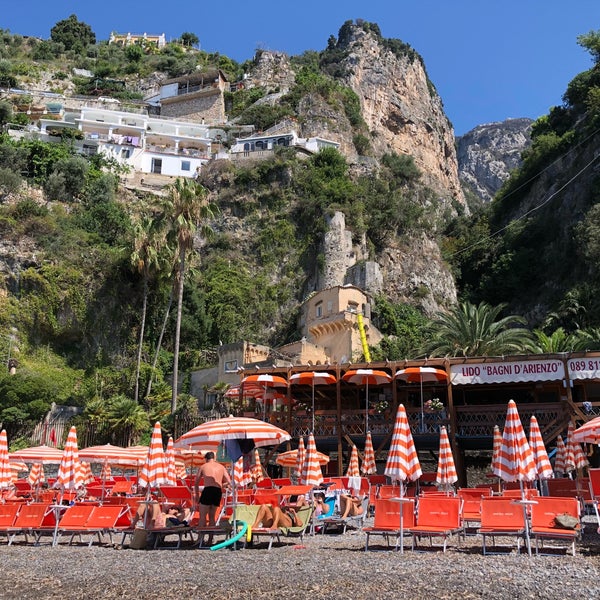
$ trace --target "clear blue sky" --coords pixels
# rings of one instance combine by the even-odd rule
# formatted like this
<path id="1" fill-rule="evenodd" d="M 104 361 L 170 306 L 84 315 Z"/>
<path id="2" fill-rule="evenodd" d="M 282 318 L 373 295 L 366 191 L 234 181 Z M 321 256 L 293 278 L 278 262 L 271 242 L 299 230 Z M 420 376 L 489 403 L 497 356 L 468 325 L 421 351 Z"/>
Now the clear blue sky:
<path id="1" fill-rule="evenodd" d="M 107 40 L 111 31 L 138 33 L 165 33 L 168 39 L 179 37 L 184 31 L 197 34 L 202 50 L 219 52 L 241 62 L 252 57 L 256 48 L 284 51 L 291 55 L 325 48 L 330 34 L 336 35 L 345 20 L 361 18 L 378 24 L 384 36 L 408 42 L 424 59 L 428 73 L 439 93 L 457 135 L 465 133 L 477 125 L 517 117 L 536 118 L 547 113 L 551 106 L 559 105 L 567 84 L 574 76 L 592 65 L 590 55 L 576 43 L 577 36 L 600 28 L 600 0 L 451 0 L 371 0 L 364 2 L 353 0 L 306 0 L 299 2 L 284 0 L 235 0 L 215 2 L 138 0 L 5 0 L 0 21 L 0 27 L 14 33 L 48 38 L 53 24 L 73 14 L 91 26 L 98 40 Z"/>

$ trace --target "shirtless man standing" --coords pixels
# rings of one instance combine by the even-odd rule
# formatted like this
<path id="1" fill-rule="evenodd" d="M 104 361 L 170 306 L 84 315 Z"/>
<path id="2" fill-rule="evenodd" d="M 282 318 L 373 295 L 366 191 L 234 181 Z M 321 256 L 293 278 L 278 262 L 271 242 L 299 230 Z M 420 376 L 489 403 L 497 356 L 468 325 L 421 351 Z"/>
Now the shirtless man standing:
<path id="1" fill-rule="evenodd" d="M 199 470 L 196 478 L 194 487 L 196 498 L 199 498 L 199 519 L 201 527 L 208 526 L 215 526 L 217 509 L 220 505 L 223 491 L 224 488 L 230 485 L 231 481 L 229 474 L 224 466 L 215 460 L 215 456 L 213 452 L 207 452 L 205 456 L 206 462 Z M 204 481 L 204 487 L 201 495 L 199 496 L 199 482 L 202 477 Z"/>

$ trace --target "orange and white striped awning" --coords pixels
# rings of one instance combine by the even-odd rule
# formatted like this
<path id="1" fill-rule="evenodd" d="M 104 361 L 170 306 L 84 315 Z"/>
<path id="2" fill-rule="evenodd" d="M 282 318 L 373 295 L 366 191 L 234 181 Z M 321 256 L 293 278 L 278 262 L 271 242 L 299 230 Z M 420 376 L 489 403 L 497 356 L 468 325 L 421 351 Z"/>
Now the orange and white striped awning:
<path id="1" fill-rule="evenodd" d="M 283 467 L 292 468 L 297 468 L 299 452 L 305 456 L 306 456 L 303 439 L 302 441 L 302 446 L 303 450 L 301 452 L 300 448 L 280 453 L 275 460 L 276 464 Z M 319 463 L 322 466 L 328 464 L 330 460 L 329 456 L 321 452 L 317 451 L 317 455 Z"/>
<path id="2" fill-rule="evenodd" d="M 392 481 L 414 481 L 421 477 L 422 472 L 408 421 L 404 405 L 400 404 L 398 408 L 389 451 L 385 469 L 385 475 L 389 477 Z"/>
<path id="3" fill-rule="evenodd" d="M 302 476 L 302 484 L 316 486 L 320 485 L 323 481 L 323 477 L 317 454 L 317 450 L 313 434 L 311 433 L 308 438 L 308 442 L 306 448 L 306 456 Z"/>
<path id="4" fill-rule="evenodd" d="M 79 462 L 76 427 L 71 426 L 65 445 L 62 458 L 59 467 L 56 482 L 54 487 L 64 490 L 75 490 L 83 486 L 83 475 L 81 471 Z"/>
<path id="5" fill-rule="evenodd" d="M 440 429 L 440 438 L 438 464 L 436 476 L 436 483 L 443 488 L 448 489 L 458 480 L 458 477 L 453 456 L 452 451 L 447 432 L 446 427 L 442 426 Z"/>
<path id="6" fill-rule="evenodd" d="M 141 459 L 131 449 L 109 444 L 92 446 L 79 450 L 79 456 L 80 460 L 85 460 L 89 462 L 100 463 L 105 463 L 115 465 L 136 467 L 142 464 L 147 452 L 147 447 L 145 447 L 146 451 Z"/>
<path id="7" fill-rule="evenodd" d="M 533 453 L 539 480 L 540 479 L 549 479 L 553 477 L 553 470 L 547 452 L 536 416 L 532 415 L 530 420 L 529 443 Z"/>
<path id="8" fill-rule="evenodd" d="M 159 421 L 154 425 L 146 460 L 142 467 L 140 475 L 138 479 L 138 485 L 143 488 L 154 488 L 163 485 L 168 485 L 167 470 L 165 457 L 162 440 L 162 431 Z"/>
<path id="9" fill-rule="evenodd" d="M 12 461 L 22 461 L 28 463 L 53 464 L 58 464 L 61 462 L 64 452 L 59 449 L 45 445 L 40 446 L 27 448 L 16 451 L 9 455 L 9 459 Z"/>
<path id="10" fill-rule="evenodd" d="M 530 447 L 519 416 L 515 400 L 509 400 L 506 419 L 503 431 L 502 441 L 494 474 L 507 482 L 526 481 L 533 481 L 537 475 L 537 471 L 533 453 Z"/>
<path id="11" fill-rule="evenodd" d="M 361 468 L 361 472 L 366 475 L 372 474 L 376 473 L 377 469 L 372 439 L 371 432 L 367 432 L 366 437 L 364 453 Z"/>
<path id="12" fill-rule="evenodd" d="M 595 417 L 574 431 L 573 440 L 578 443 L 585 443 L 600 444 L 600 417 Z"/>
<path id="13" fill-rule="evenodd" d="M 253 439 L 255 447 L 278 445 L 291 439 L 290 435 L 285 431 L 269 423 L 257 419 L 245 417 L 229 417 L 208 421 L 197 426 L 180 437 L 175 443 L 175 447 L 188 448 L 192 447 L 210 449 L 214 447 L 214 442 L 236 439 Z"/>

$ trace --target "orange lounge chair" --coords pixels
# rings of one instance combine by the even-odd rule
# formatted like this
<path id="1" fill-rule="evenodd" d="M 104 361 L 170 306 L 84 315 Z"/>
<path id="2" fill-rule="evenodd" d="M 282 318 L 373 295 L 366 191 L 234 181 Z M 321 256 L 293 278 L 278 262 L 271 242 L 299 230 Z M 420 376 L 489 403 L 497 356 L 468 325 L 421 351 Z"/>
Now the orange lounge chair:
<path id="1" fill-rule="evenodd" d="M 410 530 L 415 524 L 415 502 L 414 498 L 407 498 L 402 502 L 395 501 L 387 498 L 385 499 L 376 499 L 375 506 L 374 523 L 372 527 L 364 527 L 362 532 L 366 533 L 365 551 L 369 550 L 369 541 L 371 535 L 381 535 L 385 538 L 388 548 L 390 547 L 389 536 L 396 536 L 395 550 L 402 549 L 402 538 L 404 534 L 408 535 Z M 402 511 L 402 531 L 401 528 L 401 509 Z"/>
<path id="2" fill-rule="evenodd" d="M 537 503 L 532 505 L 531 514 L 531 534 L 534 538 L 536 543 L 536 554 L 541 554 L 540 545 L 543 548 L 545 540 L 559 540 L 569 542 L 572 550 L 572 555 L 575 556 L 575 542 L 581 535 L 581 525 L 579 524 L 573 529 L 558 528 L 555 519 L 558 515 L 567 514 L 576 518 L 579 522 L 580 516 L 580 504 L 577 498 L 561 497 L 551 497 L 550 496 L 537 498 Z M 551 546 L 555 548 L 558 546 Z"/>
<path id="3" fill-rule="evenodd" d="M 112 487 L 110 491 L 110 495 L 125 494 L 130 494 L 132 493 L 135 482 L 130 480 L 123 481 L 117 481 Z"/>
<path id="4" fill-rule="evenodd" d="M 10 535 L 8 541 L 8 545 L 12 545 L 17 535 L 23 535 L 25 538 L 25 543 L 28 543 L 29 535 L 33 536 L 36 544 L 38 544 L 40 538 L 43 533 L 54 533 L 57 521 L 55 509 L 52 505 L 45 503 L 30 503 L 22 506 L 17 515 L 12 526 L 6 530 Z"/>
<path id="5" fill-rule="evenodd" d="M 492 537 L 494 548 L 497 554 L 500 547 L 496 546 L 496 537 L 515 537 L 517 541 L 517 552 L 520 552 L 520 541 L 525 538 L 526 532 L 525 516 L 521 505 L 515 502 L 514 498 L 494 497 L 484 497 L 481 501 L 481 524 L 478 531 L 482 536 L 482 549 L 484 555 L 491 553 L 487 550 L 486 541 L 487 537 Z"/>
<path id="6" fill-rule="evenodd" d="M 22 503 L 7 503 L 3 504 L 0 504 L 0 534 L 6 535 L 8 540 L 8 533 L 13 527 L 14 522 L 17 516 L 18 512 L 22 505 Z"/>
<path id="7" fill-rule="evenodd" d="M 192 491 L 186 486 L 160 486 L 160 492 L 169 503 L 175 504 L 187 508 L 191 508 L 193 502 Z"/>
<path id="8" fill-rule="evenodd" d="M 86 523 L 96 506 L 92 504 L 79 504 L 70 506 L 61 517 L 57 527 L 53 541 L 53 547 L 58 544 L 62 535 L 70 532 L 71 536 L 69 543 L 71 545 L 74 537 L 79 534 L 81 540 L 81 534 L 85 532 Z"/>
<path id="9" fill-rule="evenodd" d="M 442 550 L 446 551 L 448 539 L 457 533 L 460 541 L 460 534 L 464 532 L 461 521 L 461 515 L 462 499 L 457 497 L 441 496 L 425 496 L 420 498 L 418 502 L 416 524 L 410 531 L 412 535 L 412 550 L 417 550 L 417 540 L 423 537 L 429 538 L 430 547 L 433 547 L 433 537 L 441 537 L 443 541 Z"/>
<path id="10" fill-rule="evenodd" d="M 548 495 L 552 497 L 577 497 L 578 490 L 577 486 L 577 482 L 575 479 L 563 478 L 547 479 Z"/>
<path id="11" fill-rule="evenodd" d="M 477 526 L 481 523 L 481 501 L 483 497 L 488 497 L 492 496 L 492 488 L 488 487 L 480 488 L 459 488 L 456 495 L 463 500 L 462 511 L 462 524 L 466 531 L 468 527 Z"/>

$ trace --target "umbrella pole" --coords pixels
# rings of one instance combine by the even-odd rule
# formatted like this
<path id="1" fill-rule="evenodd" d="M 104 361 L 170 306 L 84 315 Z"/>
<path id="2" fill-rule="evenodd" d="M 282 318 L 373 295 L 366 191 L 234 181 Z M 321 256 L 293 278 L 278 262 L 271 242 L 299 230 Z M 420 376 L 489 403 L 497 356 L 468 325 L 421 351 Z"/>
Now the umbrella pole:
<path id="1" fill-rule="evenodd" d="M 423 380 L 421 376 L 420 379 L 420 399 L 421 421 L 421 425 L 420 427 L 421 433 L 425 433 L 424 411 L 423 392 Z"/>
<path id="2" fill-rule="evenodd" d="M 369 384 L 368 379 L 367 377 L 366 388 L 366 404 L 365 415 L 366 419 L 365 420 L 365 436 L 369 429 L 369 425 L 368 421 L 369 417 Z"/>
<path id="3" fill-rule="evenodd" d="M 311 409 L 312 425 L 311 432 L 314 436 L 315 420 L 315 394 L 314 381 L 313 379 L 312 390 L 312 405 Z"/>
<path id="4" fill-rule="evenodd" d="M 527 511 L 527 501 L 525 495 L 525 491 L 522 479 L 520 480 L 521 502 L 522 507 L 524 515 L 526 544 L 527 546 L 528 555 L 532 557 L 531 543 L 530 538 L 528 518 Z"/>
<path id="5" fill-rule="evenodd" d="M 404 552 L 404 545 L 403 516 L 404 494 L 404 485 L 402 481 L 400 483 L 401 496 L 400 509 L 400 550 L 402 555 Z"/>

